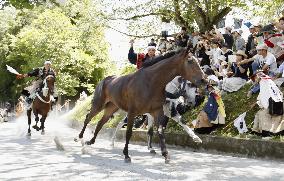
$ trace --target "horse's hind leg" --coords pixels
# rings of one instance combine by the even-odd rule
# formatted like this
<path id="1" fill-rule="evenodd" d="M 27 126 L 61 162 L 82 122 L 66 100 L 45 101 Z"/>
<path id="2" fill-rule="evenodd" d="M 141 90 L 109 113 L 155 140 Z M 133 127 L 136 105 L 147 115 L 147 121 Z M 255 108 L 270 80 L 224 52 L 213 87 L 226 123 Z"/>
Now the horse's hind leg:
<path id="1" fill-rule="evenodd" d="M 32 110 L 30 109 L 28 110 L 27 110 L 28 124 L 28 131 L 27 136 L 31 136 L 31 131 L 30 127 L 31 123 L 31 114 Z"/>
<path id="2" fill-rule="evenodd" d="M 119 109 L 117 106 L 110 102 L 106 104 L 103 117 L 101 119 L 98 123 L 96 127 L 95 132 L 93 138 L 89 141 L 86 142 L 87 146 L 88 145 L 94 144 L 95 140 L 97 136 L 97 135 L 103 126 L 109 119 L 113 114 L 114 113 Z"/>
<path id="3" fill-rule="evenodd" d="M 92 106 L 91 110 L 90 111 L 86 116 L 83 127 L 79 135 L 79 139 L 82 139 L 86 128 L 89 123 L 93 117 L 97 115 L 101 110 L 98 110 Z M 76 139 L 75 137 L 74 141 L 78 141 L 77 137 Z"/>

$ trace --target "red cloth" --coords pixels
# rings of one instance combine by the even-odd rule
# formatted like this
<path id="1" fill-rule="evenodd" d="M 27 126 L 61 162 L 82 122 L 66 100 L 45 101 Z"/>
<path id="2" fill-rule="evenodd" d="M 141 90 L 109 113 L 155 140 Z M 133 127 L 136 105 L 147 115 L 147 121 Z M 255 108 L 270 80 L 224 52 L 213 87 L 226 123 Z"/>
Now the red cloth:
<path id="1" fill-rule="evenodd" d="M 137 64 L 137 69 L 140 69 L 141 68 L 143 63 L 143 59 L 145 58 L 145 54 L 143 53 L 138 53 L 137 55 L 137 59 L 136 66 Z"/>
<path id="2" fill-rule="evenodd" d="M 275 46 L 271 41 L 267 40 L 264 41 L 264 42 L 268 47 L 273 48 Z"/>

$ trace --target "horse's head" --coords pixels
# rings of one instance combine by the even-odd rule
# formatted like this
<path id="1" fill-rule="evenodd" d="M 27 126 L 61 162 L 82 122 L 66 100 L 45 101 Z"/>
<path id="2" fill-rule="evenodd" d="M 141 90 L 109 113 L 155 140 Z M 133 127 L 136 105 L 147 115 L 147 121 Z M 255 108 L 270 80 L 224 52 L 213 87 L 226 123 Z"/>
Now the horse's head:
<path id="1" fill-rule="evenodd" d="M 199 87 L 205 88 L 206 84 L 205 75 L 199 64 L 192 55 L 191 56 L 185 48 L 181 53 L 183 63 L 181 65 L 181 72 L 180 72 L 182 77 L 188 80 L 192 83 Z"/>
<path id="2" fill-rule="evenodd" d="M 43 96 L 45 96 L 45 97 L 49 94 L 47 93 L 52 94 L 53 94 L 54 90 L 54 86 L 55 78 L 53 75 L 49 75 L 44 79 L 43 84 L 44 86 L 42 90 L 43 90 Z"/>

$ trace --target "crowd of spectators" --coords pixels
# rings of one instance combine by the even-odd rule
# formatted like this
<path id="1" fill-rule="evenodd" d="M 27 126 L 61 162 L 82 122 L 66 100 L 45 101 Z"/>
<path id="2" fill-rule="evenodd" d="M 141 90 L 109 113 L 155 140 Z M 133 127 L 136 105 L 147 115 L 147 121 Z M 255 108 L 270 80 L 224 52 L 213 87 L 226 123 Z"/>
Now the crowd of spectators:
<path id="1" fill-rule="evenodd" d="M 149 63 L 154 57 L 165 54 L 167 52 L 185 47 L 190 47 L 191 52 L 204 71 L 210 83 L 210 91 L 219 96 L 238 91 L 246 84 L 251 84 L 251 88 L 247 93 L 247 98 L 249 98 L 254 94 L 258 94 L 261 88 L 260 83 L 262 75 L 267 75 L 279 88 L 284 86 L 284 16 L 276 22 L 268 25 L 252 25 L 248 26 L 250 34 L 245 41 L 242 30 L 234 30 L 230 27 L 224 27 L 223 35 L 215 26 L 212 30 L 203 33 L 199 32 L 188 33 L 186 27 L 182 27 L 180 32 L 171 36 L 162 37 L 158 40 L 152 39 L 148 46 L 146 54 L 140 53 L 135 53 L 133 47 L 134 41 L 131 41 L 131 47 L 128 56 L 129 61 L 133 64 L 136 64 L 139 70 L 145 64 Z M 210 122 L 216 120 L 206 119 Z M 284 131 L 284 126 L 279 130 Z M 256 76 L 261 72 L 261 76 Z"/>

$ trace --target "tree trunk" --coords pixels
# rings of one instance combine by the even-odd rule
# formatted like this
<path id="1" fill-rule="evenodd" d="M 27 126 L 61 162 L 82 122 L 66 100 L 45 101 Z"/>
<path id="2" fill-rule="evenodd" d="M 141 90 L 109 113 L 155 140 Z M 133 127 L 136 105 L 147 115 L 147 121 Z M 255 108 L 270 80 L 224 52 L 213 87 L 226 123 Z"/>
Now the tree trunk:
<path id="1" fill-rule="evenodd" d="M 209 13 L 204 11 L 201 7 L 197 6 L 195 11 L 198 16 L 195 19 L 197 24 L 198 24 L 200 32 L 204 32 L 213 29 L 213 25 L 217 25 L 219 21 L 229 13 L 232 9 L 229 7 L 223 8 L 223 9 L 219 11 L 219 13 L 212 17 Z"/>

